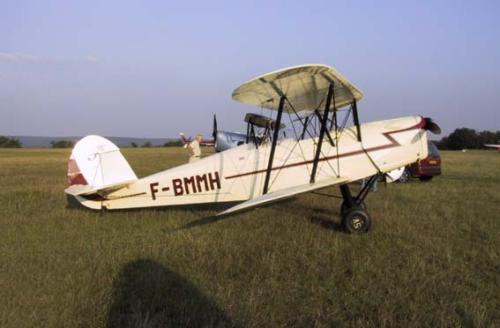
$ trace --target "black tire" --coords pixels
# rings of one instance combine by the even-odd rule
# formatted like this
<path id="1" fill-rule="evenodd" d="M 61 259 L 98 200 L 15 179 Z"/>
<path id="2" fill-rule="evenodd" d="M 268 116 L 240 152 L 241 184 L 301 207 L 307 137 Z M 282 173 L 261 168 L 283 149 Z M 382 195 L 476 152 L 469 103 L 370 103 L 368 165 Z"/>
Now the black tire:
<path id="1" fill-rule="evenodd" d="M 420 181 L 425 182 L 431 181 L 433 177 L 434 176 L 422 176 L 418 179 L 420 179 Z"/>
<path id="2" fill-rule="evenodd" d="M 348 208 L 347 204 L 344 199 L 341 205 L 340 212 L 342 217 L 344 216 L 347 210 L 351 209 L 352 208 Z M 360 203 L 355 205 L 354 208 L 359 208 L 365 210 L 367 209 L 367 207 L 365 203 L 363 202 Z"/>
<path id="3" fill-rule="evenodd" d="M 342 225 L 345 231 L 349 233 L 353 233 L 357 234 L 361 233 L 365 233 L 369 231 L 371 227 L 372 223 L 371 217 L 369 215 L 366 211 L 359 208 L 355 208 L 346 212 L 342 219 Z"/>
<path id="4" fill-rule="evenodd" d="M 409 168 L 405 168 L 401 176 L 397 181 L 401 183 L 406 183 L 410 182 L 411 175 L 408 169 Z"/>

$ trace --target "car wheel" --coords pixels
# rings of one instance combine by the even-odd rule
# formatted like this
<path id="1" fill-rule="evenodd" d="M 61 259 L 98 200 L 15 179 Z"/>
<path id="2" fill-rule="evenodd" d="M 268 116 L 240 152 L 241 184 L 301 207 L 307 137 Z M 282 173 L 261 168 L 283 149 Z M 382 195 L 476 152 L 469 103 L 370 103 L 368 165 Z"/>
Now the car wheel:
<path id="1" fill-rule="evenodd" d="M 408 183 L 410 180 L 410 176 L 411 178 L 408 168 L 405 168 L 401 176 L 398 181 L 398 182 L 403 183 Z"/>
<path id="2" fill-rule="evenodd" d="M 431 180 L 432 180 L 433 176 L 422 176 L 418 179 L 421 179 L 419 180 L 423 182 L 427 182 Z"/>
<path id="3" fill-rule="evenodd" d="M 342 225 L 346 232 L 351 233 L 365 233 L 369 231 L 372 224 L 372 220 L 368 213 L 364 210 L 360 208 L 354 208 L 347 211 L 342 219 Z"/>

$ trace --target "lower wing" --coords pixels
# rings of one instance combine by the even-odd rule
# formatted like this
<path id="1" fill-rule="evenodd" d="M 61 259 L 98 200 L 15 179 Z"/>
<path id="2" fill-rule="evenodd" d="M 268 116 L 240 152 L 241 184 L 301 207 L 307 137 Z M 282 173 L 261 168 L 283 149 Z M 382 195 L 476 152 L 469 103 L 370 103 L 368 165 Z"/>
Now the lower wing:
<path id="1" fill-rule="evenodd" d="M 275 202 L 281 200 L 292 197 L 296 195 L 328 187 L 334 185 L 343 183 L 348 180 L 344 178 L 333 178 L 314 183 L 310 183 L 284 189 L 266 194 L 252 199 L 244 202 L 228 209 L 216 215 L 219 216 L 231 214 L 244 210 L 254 208 Z"/>

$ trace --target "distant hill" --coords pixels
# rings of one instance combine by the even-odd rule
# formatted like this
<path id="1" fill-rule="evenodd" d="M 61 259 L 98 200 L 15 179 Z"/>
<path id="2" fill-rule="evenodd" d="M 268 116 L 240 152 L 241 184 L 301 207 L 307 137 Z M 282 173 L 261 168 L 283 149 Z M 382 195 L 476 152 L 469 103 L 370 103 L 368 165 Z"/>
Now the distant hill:
<path id="1" fill-rule="evenodd" d="M 77 141 L 83 137 L 79 136 L 52 137 L 38 136 L 8 136 L 19 139 L 23 147 L 28 148 L 50 148 L 51 146 L 50 141 L 65 140 Z M 131 143 L 133 142 L 140 146 L 149 141 L 154 146 L 163 146 L 163 144 L 170 141 L 175 141 L 179 139 L 173 138 L 140 138 L 118 137 L 105 137 L 114 143 L 119 147 L 131 147 Z"/>

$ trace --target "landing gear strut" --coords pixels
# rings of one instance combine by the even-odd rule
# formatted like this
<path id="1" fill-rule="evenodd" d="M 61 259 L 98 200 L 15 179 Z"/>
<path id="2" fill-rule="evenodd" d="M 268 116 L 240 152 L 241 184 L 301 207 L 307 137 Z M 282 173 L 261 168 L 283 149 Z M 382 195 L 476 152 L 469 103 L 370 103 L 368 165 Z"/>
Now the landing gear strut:
<path id="1" fill-rule="evenodd" d="M 343 199 L 341 209 L 342 225 L 346 232 L 351 233 L 365 233 L 369 231 L 372 224 L 372 220 L 367 211 L 364 201 L 370 189 L 378 177 L 377 175 L 371 177 L 361 190 L 357 196 L 353 197 L 349 187 L 347 184 L 340 185 L 340 189 Z"/>

